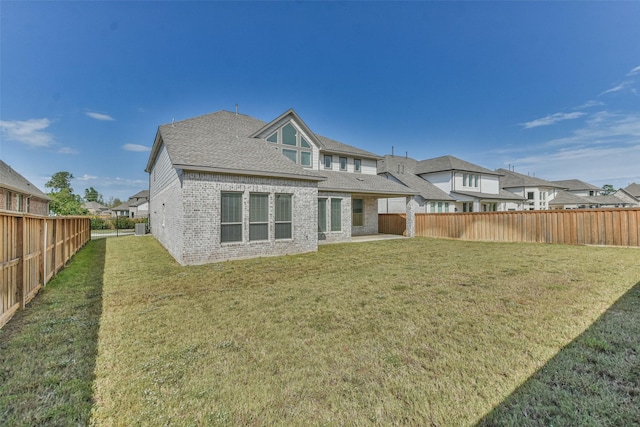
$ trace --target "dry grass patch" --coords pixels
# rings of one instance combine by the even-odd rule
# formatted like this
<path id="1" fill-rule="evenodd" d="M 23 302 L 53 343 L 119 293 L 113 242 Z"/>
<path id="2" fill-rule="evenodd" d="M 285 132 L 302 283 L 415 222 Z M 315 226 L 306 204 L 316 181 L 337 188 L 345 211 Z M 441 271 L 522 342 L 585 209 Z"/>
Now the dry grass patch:
<path id="1" fill-rule="evenodd" d="M 388 424 L 454 426 L 474 424 L 583 331 L 639 280 L 638 250 L 550 245 L 477 243 L 422 238 L 322 246 L 317 253 L 185 267 L 178 266 L 153 238 L 128 237 L 107 241 L 103 297 L 92 421 L 97 425 L 353 425 Z"/>

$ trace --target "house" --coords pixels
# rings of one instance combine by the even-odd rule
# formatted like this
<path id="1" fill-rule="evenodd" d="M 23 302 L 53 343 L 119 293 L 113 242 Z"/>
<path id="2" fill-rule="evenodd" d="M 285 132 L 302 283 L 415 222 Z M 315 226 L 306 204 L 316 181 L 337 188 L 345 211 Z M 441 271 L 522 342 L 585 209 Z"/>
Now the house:
<path id="1" fill-rule="evenodd" d="M 107 207 L 95 201 L 90 201 L 82 204 L 82 207 L 88 211 L 90 215 L 100 216 L 105 217 L 111 217 L 111 210 Z"/>
<path id="2" fill-rule="evenodd" d="M 380 157 L 373 153 L 315 134 L 292 109 L 269 122 L 265 122 L 243 114 L 221 111 L 169 124 L 159 126 L 146 168 L 150 179 L 149 210 L 151 232 L 180 264 L 199 264 L 230 259 L 302 253 L 317 250 L 318 243 L 351 241 L 351 236 L 378 233 L 377 207 L 379 198 L 406 197 L 407 236 L 414 235 L 414 192 L 406 187 L 377 175 L 377 162 Z"/>
<path id="3" fill-rule="evenodd" d="M 549 203 L 552 209 L 573 209 L 596 208 L 614 208 L 633 207 L 633 201 L 619 195 L 623 194 L 619 191 L 612 195 L 605 195 L 601 194 L 602 190 L 601 188 L 577 179 L 566 180 L 550 181 L 562 188 L 554 200 Z"/>
<path id="4" fill-rule="evenodd" d="M 11 212 L 27 213 L 36 215 L 47 216 L 49 213 L 49 203 L 51 199 L 34 185 L 4 162 L 0 159 L 0 210 Z"/>
<path id="5" fill-rule="evenodd" d="M 147 218 L 149 213 L 149 190 L 142 190 L 129 198 L 127 202 L 126 202 L 129 208 L 129 216 L 132 218 Z"/>
<path id="6" fill-rule="evenodd" d="M 549 209 L 549 202 L 554 199 L 562 187 L 555 183 L 506 169 L 500 168 L 495 171 L 501 175 L 500 182 L 501 188 L 510 192 L 525 200 L 516 208 L 507 210 L 544 210 Z"/>
<path id="7" fill-rule="evenodd" d="M 113 208 L 112 207 L 113 216 L 120 217 L 125 216 L 131 218 L 148 218 L 149 214 L 149 190 L 143 190 L 131 196 L 130 196 L 128 200 Z"/>
<path id="8" fill-rule="evenodd" d="M 617 190 L 614 195 L 627 203 L 629 207 L 640 207 L 640 184 L 632 183 L 624 188 Z"/>
<path id="9" fill-rule="evenodd" d="M 523 198 L 500 188 L 500 180 L 501 174 L 452 156 L 445 156 L 419 161 L 407 157 L 403 160 L 399 160 L 391 156 L 385 156 L 381 165 L 382 174 L 395 180 L 404 183 L 426 200 L 424 212 L 479 212 L 513 210 L 522 202 Z M 388 206 L 393 209 L 394 201 L 389 201 Z M 382 203 L 379 209 L 384 211 L 386 206 Z M 425 188 L 422 181 L 426 181 L 430 184 Z M 420 199 L 416 203 L 420 206 Z"/>
<path id="10" fill-rule="evenodd" d="M 596 186 L 577 179 L 570 179 L 568 180 L 562 180 L 550 181 L 563 189 L 564 189 L 572 194 L 580 196 L 595 196 L 599 194 L 602 190 L 601 188 Z"/>
<path id="11" fill-rule="evenodd" d="M 406 186 L 417 192 L 414 198 L 416 206 L 415 213 L 453 212 L 455 208 L 455 203 L 456 199 L 430 182 L 416 175 L 416 170 L 418 161 L 407 156 L 403 157 L 391 155 L 386 155 L 383 159 L 379 160 L 377 165 L 378 169 L 378 174 L 390 180 Z M 378 200 L 378 213 L 404 213 L 405 209 L 406 203 L 404 198 L 388 198 Z"/>
<path id="12" fill-rule="evenodd" d="M 129 217 L 130 215 L 130 208 L 128 202 L 124 202 L 119 205 L 112 208 L 111 210 L 114 217 Z"/>

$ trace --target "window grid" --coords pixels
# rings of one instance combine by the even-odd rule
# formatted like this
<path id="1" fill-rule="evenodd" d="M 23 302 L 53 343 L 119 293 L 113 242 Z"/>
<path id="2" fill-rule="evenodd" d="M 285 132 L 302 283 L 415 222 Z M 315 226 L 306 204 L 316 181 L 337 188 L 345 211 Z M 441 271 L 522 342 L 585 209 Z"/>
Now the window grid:
<path id="1" fill-rule="evenodd" d="M 335 199 L 331 199 L 331 231 L 342 231 L 341 224 L 341 217 L 342 213 L 341 204 L 342 199 L 337 199 L 333 198 Z"/>
<path id="2" fill-rule="evenodd" d="M 250 209 L 249 218 L 249 241 L 262 240 L 268 240 L 269 200 L 269 195 L 264 193 L 251 193 L 250 196 L 249 211 Z"/>
<path id="3" fill-rule="evenodd" d="M 223 192 L 221 195 L 221 242 L 242 242 L 242 193 L 238 192 Z"/>
<path id="4" fill-rule="evenodd" d="M 275 194 L 275 239 L 292 239 L 292 194 Z"/>

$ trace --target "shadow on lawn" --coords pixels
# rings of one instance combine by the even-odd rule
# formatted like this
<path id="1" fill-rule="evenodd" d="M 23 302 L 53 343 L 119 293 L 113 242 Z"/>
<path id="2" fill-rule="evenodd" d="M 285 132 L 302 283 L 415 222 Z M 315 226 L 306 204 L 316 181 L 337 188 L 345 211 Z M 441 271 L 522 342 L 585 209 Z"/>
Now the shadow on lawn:
<path id="1" fill-rule="evenodd" d="M 640 281 L 619 299 L 585 331 L 559 352 L 507 398 L 478 422 L 477 426 L 591 426 L 609 425 L 613 426 L 640 425 Z"/>
<path id="2" fill-rule="evenodd" d="M 19 311 L 14 317 L 0 332 L 0 425 L 89 425 L 93 399 L 93 385 L 98 343 L 98 335 L 102 310 L 102 287 L 107 239 L 90 242 L 74 256 L 67 266 L 45 287 L 23 311 Z"/>

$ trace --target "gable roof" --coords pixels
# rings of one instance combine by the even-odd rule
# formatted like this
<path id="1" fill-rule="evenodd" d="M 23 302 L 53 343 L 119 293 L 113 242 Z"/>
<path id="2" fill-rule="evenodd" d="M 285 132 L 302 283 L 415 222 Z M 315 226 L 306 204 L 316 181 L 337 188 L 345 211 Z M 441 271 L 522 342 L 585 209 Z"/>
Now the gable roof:
<path id="1" fill-rule="evenodd" d="M 560 186 L 550 181 L 538 178 L 499 168 L 495 171 L 504 176 L 500 177 L 500 183 L 502 188 L 532 187 L 542 187 L 563 188 Z"/>
<path id="2" fill-rule="evenodd" d="M 437 172 L 457 170 L 460 171 L 473 172 L 490 175 L 500 176 L 501 174 L 452 156 L 449 155 L 425 160 L 418 162 L 415 173 L 419 175 L 424 174 Z"/>
<path id="3" fill-rule="evenodd" d="M 640 198 L 640 184 L 635 183 L 631 183 L 626 187 L 624 189 L 625 191 L 636 198 Z"/>
<path id="4" fill-rule="evenodd" d="M 577 179 L 571 179 L 567 180 L 560 180 L 550 181 L 561 187 L 570 191 L 593 190 L 601 190 L 601 188 L 585 182 Z"/>
<path id="5" fill-rule="evenodd" d="M 416 169 L 418 164 L 418 161 L 414 159 L 407 156 L 404 157 L 400 156 L 390 155 L 386 155 L 381 159 L 377 163 L 377 172 L 380 173 L 390 172 L 393 173 L 408 173 L 415 174 Z"/>
<path id="6" fill-rule="evenodd" d="M 478 199 L 489 200 L 512 200 L 517 201 L 526 200 L 521 196 L 519 196 L 509 191 L 503 189 L 499 189 L 499 194 L 491 193 L 486 193 L 471 191 L 461 191 L 455 190 L 450 192 L 452 193 L 459 194 Z"/>
<path id="7" fill-rule="evenodd" d="M 94 201 L 90 201 L 82 204 L 82 207 L 86 209 L 99 210 L 107 210 L 108 208 L 98 202 Z"/>
<path id="8" fill-rule="evenodd" d="M 40 190 L 34 185 L 8 165 L 4 161 L 0 160 L 0 187 L 3 187 L 11 191 L 24 194 L 38 198 L 43 200 L 50 201 L 50 197 Z"/>
<path id="9" fill-rule="evenodd" d="M 264 122 L 245 115 L 224 111 L 220 111 L 198 117 L 160 126 L 145 171 L 149 172 L 163 143 L 175 168 L 188 170 L 259 176 L 281 177 L 317 181 L 325 178 L 292 162 L 262 140 L 250 137 L 254 133 L 264 126 Z"/>
<path id="10" fill-rule="evenodd" d="M 397 172 L 388 171 L 384 173 L 392 176 L 403 184 L 413 190 L 419 195 L 426 200 L 447 201 L 455 201 L 456 199 L 447 193 L 425 179 L 421 178 L 410 172 L 399 173 Z"/>
<path id="11" fill-rule="evenodd" d="M 149 190 L 142 190 L 137 193 L 129 197 L 129 199 L 136 198 L 144 198 L 148 199 L 150 195 L 150 194 Z"/>
<path id="12" fill-rule="evenodd" d="M 319 191 L 342 191 L 354 193 L 376 194 L 379 195 L 400 196 L 413 195 L 417 192 L 409 188 L 378 175 L 340 172 L 336 171 L 323 171 L 323 174 L 327 176 L 327 180 L 319 183 L 318 188 Z"/>
<path id="13" fill-rule="evenodd" d="M 556 205 L 584 205 L 591 203 L 584 197 L 576 195 L 566 190 L 560 190 L 553 199 L 548 202 L 549 206 Z"/>

